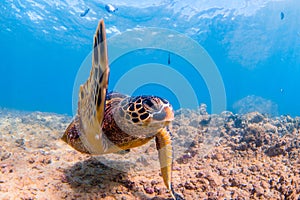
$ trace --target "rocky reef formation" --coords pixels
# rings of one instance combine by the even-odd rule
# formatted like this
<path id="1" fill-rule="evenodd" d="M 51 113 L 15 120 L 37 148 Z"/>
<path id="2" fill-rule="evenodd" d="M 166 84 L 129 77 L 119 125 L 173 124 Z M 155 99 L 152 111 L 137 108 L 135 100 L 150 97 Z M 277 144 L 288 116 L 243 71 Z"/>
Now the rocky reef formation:
<path id="1" fill-rule="evenodd" d="M 224 112 L 219 115 L 208 115 L 204 104 L 197 111 L 184 109 L 175 112 L 176 118 L 172 126 L 174 150 L 173 181 L 174 189 L 188 199 L 300 199 L 300 161 L 299 157 L 300 145 L 300 117 L 293 118 L 286 116 L 271 118 L 257 112 L 239 115 L 228 112 Z M 0 117 L 0 199 L 123 199 L 170 199 L 170 194 L 165 188 L 160 173 L 155 146 L 153 142 L 135 149 L 124 155 L 111 154 L 104 156 L 96 156 L 85 155 L 77 152 L 59 140 L 65 128 L 72 119 L 68 116 L 37 112 L 27 113 L 1 109 Z"/>

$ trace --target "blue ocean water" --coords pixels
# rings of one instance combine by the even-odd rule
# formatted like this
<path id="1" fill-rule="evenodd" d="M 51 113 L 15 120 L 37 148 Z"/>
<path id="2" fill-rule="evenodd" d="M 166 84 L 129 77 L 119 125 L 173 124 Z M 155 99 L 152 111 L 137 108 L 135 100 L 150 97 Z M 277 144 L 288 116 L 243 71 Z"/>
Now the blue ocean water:
<path id="1" fill-rule="evenodd" d="M 77 73 L 84 60 L 91 51 L 94 32 L 101 17 L 105 20 L 108 39 L 124 32 L 138 28 L 156 27 L 173 30 L 193 39 L 204 48 L 216 65 L 220 73 L 226 93 L 226 110 L 243 113 L 255 110 L 273 115 L 288 114 L 293 116 L 300 115 L 300 95 L 299 91 L 300 83 L 300 18 L 298 10 L 300 2 L 296 0 L 222 1 L 180 1 L 172 0 L 150 1 L 99 1 L 65 0 L 59 1 L 5 0 L 0 3 L 0 53 L 1 57 L 0 70 L 0 83 L 1 87 L 0 106 L 20 110 L 35 110 L 60 113 L 72 114 L 72 102 L 73 88 Z M 138 64 L 157 63 L 177 69 L 190 83 L 197 94 L 198 101 L 208 105 L 208 112 L 211 108 L 211 94 L 201 74 L 195 74 L 187 61 L 179 56 L 166 51 L 142 49 L 122 57 L 111 65 L 110 89 L 113 89 L 119 77 Z M 140 85 L 133 94 L 154 94 L 168 98 L 177 110 L 180 106 L 180 102 L 172 89 L 156 83 Z M 110 12 L 105 8 L 108 3 L 119 9 L 114 12 Z"/>

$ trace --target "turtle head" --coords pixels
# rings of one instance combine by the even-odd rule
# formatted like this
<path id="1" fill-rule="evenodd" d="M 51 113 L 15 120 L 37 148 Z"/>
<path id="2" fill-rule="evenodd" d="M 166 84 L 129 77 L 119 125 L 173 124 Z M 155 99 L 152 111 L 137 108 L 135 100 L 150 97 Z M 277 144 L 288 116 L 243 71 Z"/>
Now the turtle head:
<path id="1" fill-rule="evenodd" d="M 129 97 L 120 102 L 120 106 L 118 110 L 119 112 L 119 116 L 123 119 L 121 124 L 130 124 L 135 126 L 135 128 L 130 128 L 129 132 L 138 132 L 138 131 L 146 133 L 153 133 L 157 131 L 161 128 L 168 126 L 169 123 L 174 120 L 174 112 L 172 107 L 170 103 L 166 100 L 162 98 L 155 96 L 138 96 L 136 97 Z"/>

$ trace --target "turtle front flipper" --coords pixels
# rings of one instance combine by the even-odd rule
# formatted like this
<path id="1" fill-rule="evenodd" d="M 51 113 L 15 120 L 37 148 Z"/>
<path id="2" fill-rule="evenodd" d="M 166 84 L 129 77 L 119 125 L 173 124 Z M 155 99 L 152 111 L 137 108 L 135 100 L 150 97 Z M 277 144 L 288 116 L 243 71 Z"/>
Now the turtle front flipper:
<path id="1" fill-rule="evenodd" d="M 92 57 L 92 68 L 88 79 L 85 84 L 81 85 L 80 88 L 78 106 L 78 113 L 82 130 L 82 135 L 81 133 L 80 138 L 84 146 L 88 149 L 91 154 L 100 154 L 107 153 L 108 149 L 108 145 L 103 138 L 102 127 L 104 117 L 105 107 L 105 102 L 108 85 L 109 71 L 107 49 L 105 28 L 104 21 L 100 20 L 94 36 L 93 50 Z"/>
<path id="2" fill-rule="evenodd" d="M 80 87 L 78 103 L 78 108 L 76 118 L 67 129 L 62 139 L 79 151 L 89 152 L 91 154 L 102 154 L 110 152 L 110 147 L 108 142 L 104 138 L 102 130 L 102 126 L 105 112 L 105 104 L 106 94 L 108 86 L 109 72 L 106 37 L 104 21 L 100 20 L 94 36 L 93 52 L 92 57 L 92 68 L 88 80 L 82 85 Z"/>
<path id="3" fill-rule="evenodd" d="M 185 199 L 179 195 L 173 190 L 171 181 L 172 177 L 172 152 L 171 135 L 170 131 L 166 128 L 161 128 L 163 129 L 160 129 L 156 136 L 156 147 L 158 151 L 159 158 L 161 169 L 161 171 L 165 185 L 166 185 L 168 190 L 170 190 L 172 195 L 173 199 L 178 200 Z"/>

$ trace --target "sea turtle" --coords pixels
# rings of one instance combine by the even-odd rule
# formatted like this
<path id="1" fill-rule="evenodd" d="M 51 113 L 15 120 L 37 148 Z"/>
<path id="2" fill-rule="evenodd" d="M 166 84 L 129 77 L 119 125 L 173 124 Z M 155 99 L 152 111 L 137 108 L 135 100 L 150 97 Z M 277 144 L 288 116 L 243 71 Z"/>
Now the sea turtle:
<path id="1" fill-rule="evenodd" d="M 182 199 L 182 197 L 176 194 L 172 188 L 171 181 L 172 150 L 171 141 L 171 134 L 168 125 L 174 118 L 174 113 L 172 107 L 168 101 L 162 98 L 155 96 L 140 96 L 132 97 L 114 92 L 107 93 L 109 74 L 109 69 L 107 53 L 106 35 L 104 21 L 100 20 L 94 37 L 94 41 L 92 59 L 92 67 L 89 78 L 84 84 L 80 86 L 77 114 L 66 130 L 61 139 L 77 150 L 83 153 L 99 155 L 100 154 L 114 153 L 140 146 L 155 138 L 163 179 L 166 186 L 171 192 L 174 199 Z"/>

